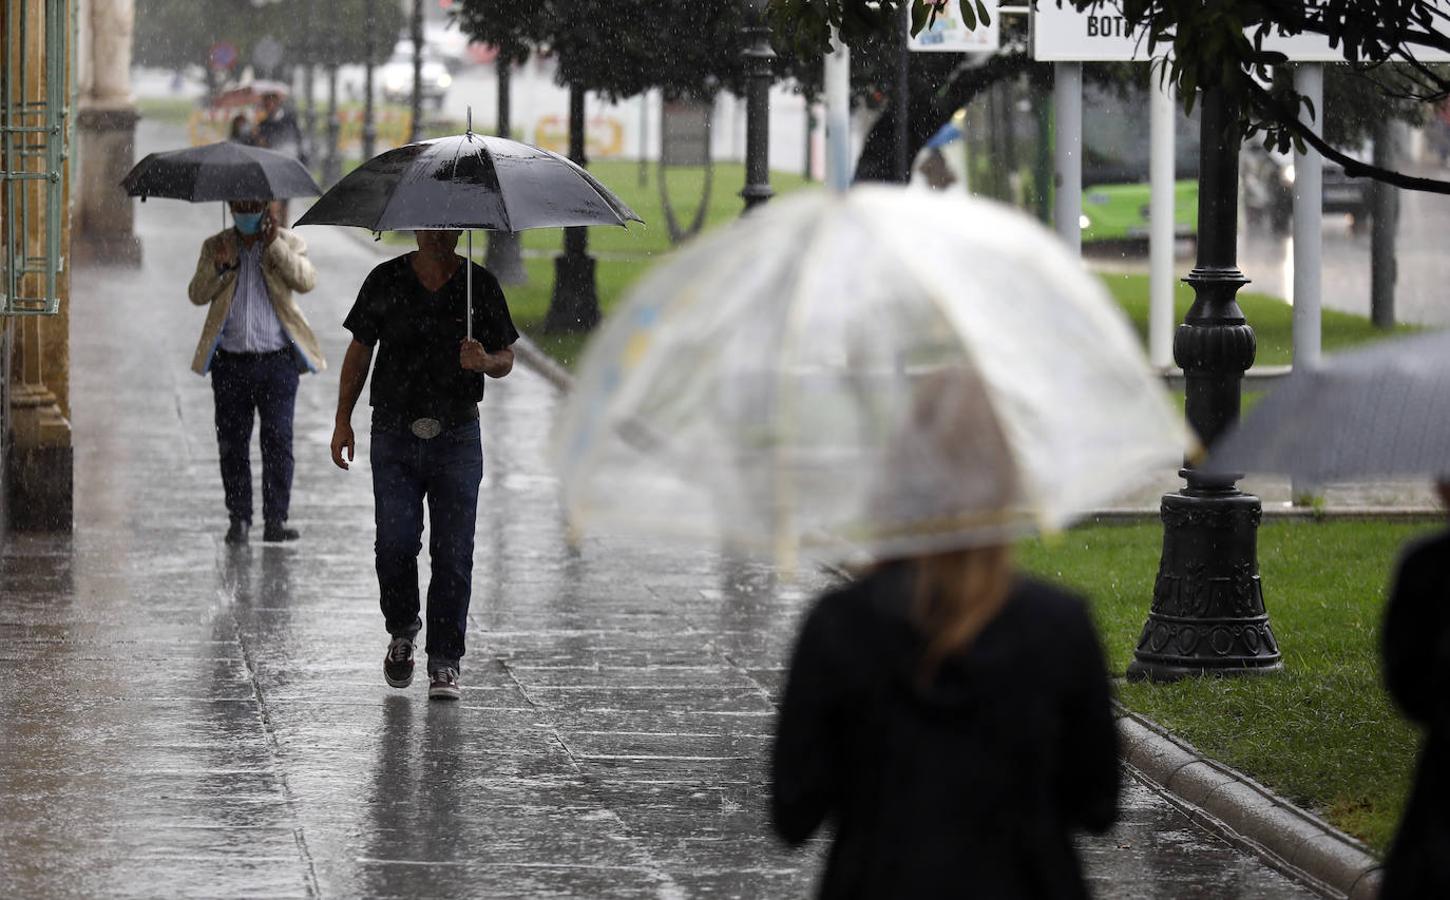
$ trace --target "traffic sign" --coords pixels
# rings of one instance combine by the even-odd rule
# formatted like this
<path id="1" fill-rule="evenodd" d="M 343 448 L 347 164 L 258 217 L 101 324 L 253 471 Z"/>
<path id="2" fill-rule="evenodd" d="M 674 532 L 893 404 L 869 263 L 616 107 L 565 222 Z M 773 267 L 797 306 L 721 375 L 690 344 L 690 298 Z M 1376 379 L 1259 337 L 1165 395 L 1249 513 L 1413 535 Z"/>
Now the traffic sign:
<path id="1" fill-rule="evenodd" d="M 239 53 L 235 45 L 228 41 L 222 40 L 214 43 L 209 50 L 208 59 L 211 68 L 219 70 L 228 70 L 235 66 L 239 58 Z"/>

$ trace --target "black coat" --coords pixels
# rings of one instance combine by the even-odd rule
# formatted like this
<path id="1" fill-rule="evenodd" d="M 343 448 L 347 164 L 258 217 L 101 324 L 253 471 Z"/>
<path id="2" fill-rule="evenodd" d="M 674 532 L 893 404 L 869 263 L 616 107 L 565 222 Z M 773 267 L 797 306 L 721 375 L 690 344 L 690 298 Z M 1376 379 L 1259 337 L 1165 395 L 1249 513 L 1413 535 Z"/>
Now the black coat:
<path id="1" fill-rule="evenodd" d="M 1400 561 L 1389 599 L 1382 634 L 1386 685 L 1391 696 L 1410 720 L 1425 729 L 1426 736 L 1406 810 L 1386 862 L 1381 898 L 1450 897 L 1450 531 L 1411 545 Z"/>
<path id="2" fill-rule="evenodd" d="M 1071 838 L 1075 828 L 1103 832 L 1116 818 L 1120 771 L 1105 663 L 1089 615 L 1080 599 L 1039 582 L 1020 580 L 999 615 L 987 625 L 967 651 L 946 661 L 927 690 L 916 686 L 924 640 L 909 618 L 912 593 L 910 569 L 894 565 L 819 600 L 803 626 L 789 671 L 774 753 L 773 815 L 776 832 L 793 845 L 808 839 L 827 818 L 835 825 L 835 839 L 820 895 L 829 898 L 1072 898 L 1088 896 Z"/>

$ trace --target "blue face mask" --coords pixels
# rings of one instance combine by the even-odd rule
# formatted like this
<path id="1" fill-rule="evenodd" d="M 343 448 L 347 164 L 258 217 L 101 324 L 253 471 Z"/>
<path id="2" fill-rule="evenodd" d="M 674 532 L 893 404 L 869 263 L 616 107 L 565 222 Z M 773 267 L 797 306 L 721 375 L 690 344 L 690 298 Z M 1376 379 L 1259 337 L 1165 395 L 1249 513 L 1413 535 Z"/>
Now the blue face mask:
<path id="1" fill-rule="evenodd" d="M 260 231 L 263 213 L 234 213 L 233 217 L 237 230 L 244 235 L 255 235 Z"/>

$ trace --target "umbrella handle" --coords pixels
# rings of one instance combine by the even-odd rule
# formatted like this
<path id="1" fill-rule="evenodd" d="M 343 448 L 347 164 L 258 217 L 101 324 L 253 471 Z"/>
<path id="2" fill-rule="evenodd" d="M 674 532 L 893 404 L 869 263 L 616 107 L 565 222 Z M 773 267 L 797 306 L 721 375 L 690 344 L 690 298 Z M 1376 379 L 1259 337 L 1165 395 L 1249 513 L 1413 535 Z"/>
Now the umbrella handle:
<path id="1" fill-rule="evenodd" d="M 467 234 L 466 279 L 466 333 L 469 340 L 473 340 L 473 320 L 472 259 L 473 255 L 472 236 L 472 230 L 468 229 Z"/>

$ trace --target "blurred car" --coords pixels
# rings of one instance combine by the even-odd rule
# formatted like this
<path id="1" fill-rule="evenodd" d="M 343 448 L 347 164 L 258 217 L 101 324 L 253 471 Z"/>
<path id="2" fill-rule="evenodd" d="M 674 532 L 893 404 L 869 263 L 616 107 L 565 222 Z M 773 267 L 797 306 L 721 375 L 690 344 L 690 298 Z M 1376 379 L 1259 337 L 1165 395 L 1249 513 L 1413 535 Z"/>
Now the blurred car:
<path id="1" fill-rule="evenodd" d="M 1292 224 L 1294 169 L 1292 155 L 1276 151 L 1268 151 L 1259 143 L 1248 143 L 1243 146 L 1240 156 L 1240 176 L 1243 207 L 1249 226 L 1267 225 L 1274 234 L 1287 234 Z"/>
<path id="2" fill-rule="evenodd" d="M 1276 234 L 1287 234 L 1291 227 L 1295 170 L 1292 154 L 1265 151 L 1259 145 L 1246 146 L 1241 160 L 1244 206 L 1250 223 L 1265 222 Z M 1373 183 L 1370 179 L 1349 177 L 1339 163 L 1324 159 L 1323 164 L 1322 210 L 1327 214 L 1350 215 L 1352 232 L 1361 233 L 1367 228 L 1371 220 Z M 1373 149 L 1366 145 L 1353 154 L 1356 158 L 1368 159 Z"/>
<path id="3" fill-rule="evenodd" d="M 398 42 L 390 59 L 377 70 L 376 75 L 384 102 L 405 104 L 411 103 L 413 90 L 413 46 L 411 41 L 404 40 Z M 431 45 L 424 43 L 420 76 L 423 102 L 436 110 L 441 108 L 453 79 L 442 56 Z"/>
<path id="4" fill-rule="evenodd" d="M 1351 216 L 1351 228 L 1358 233 L 1366 230 L 1371 220 L 1372 198 L 1372 179 L 1347 177 L 1343 166 L 1326 159 L 1323 164 L 1323 210 L 1327 213 L 1344 213 Z M 1367 158 L 1367 154 L 1359 158 Z"/>
<path id="5" fill-rule="evenodd" d="M 1082 243 L 1104 247 L 1138 246 L 1147 242 L 1150 231 L 1151 187 L 1149 181 L 1149 145 L 1145 138 L 1150 128 L 1147 88 L 1136 86 L 1111 87 L 1090 83 L 1084 85 L 1084 105 L 1094 113 L 1083 117 L 1082 209 L 1080 221 Z M 1198 122 L 1180 113 L 1174 117 L 1175 134 L 1174 239 L 1196 240 L 1198 196 Z"/>

